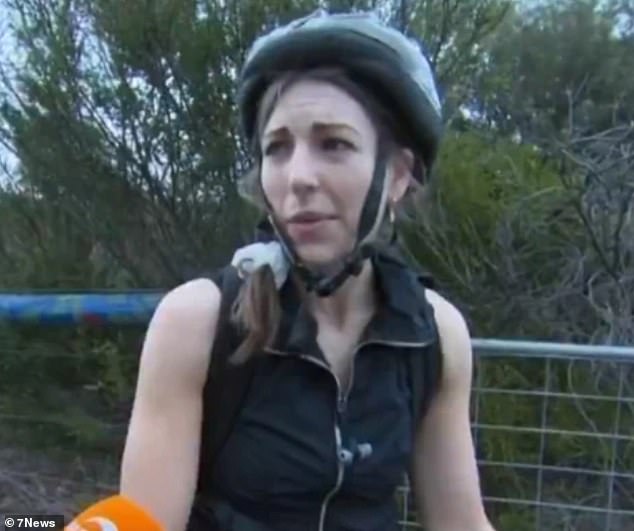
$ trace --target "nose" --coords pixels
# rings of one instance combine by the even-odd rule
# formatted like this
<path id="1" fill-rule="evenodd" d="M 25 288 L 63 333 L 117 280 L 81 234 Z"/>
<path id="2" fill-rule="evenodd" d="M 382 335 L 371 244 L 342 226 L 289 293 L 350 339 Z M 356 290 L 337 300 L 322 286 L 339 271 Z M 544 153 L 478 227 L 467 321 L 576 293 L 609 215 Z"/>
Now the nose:
<path id="1" fill-rule="evenodd" d="M 298 142 L 295 146 L 292 154 L 288 160 L 287 167 L 287 172 L 290 187 L 294 194 L 304 194 L 315 189 L 319 186 L 318 165 L 316 162 L 309 146 Z"/>

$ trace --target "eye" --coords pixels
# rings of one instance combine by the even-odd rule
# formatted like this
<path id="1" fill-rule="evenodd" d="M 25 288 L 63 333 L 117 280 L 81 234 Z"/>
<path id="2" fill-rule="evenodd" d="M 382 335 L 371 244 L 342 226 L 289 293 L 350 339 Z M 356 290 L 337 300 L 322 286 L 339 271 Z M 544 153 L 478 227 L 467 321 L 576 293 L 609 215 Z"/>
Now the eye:
<path id="1" fill-rule="evenodd" d="M 331 137 L 323 140 L 322 143 L 322 149 L 329 151 L 335 151 L 352 150 L 356 147 L 350 142 L 344 139 L 335 137 Z"/>
<path id="2" fill-rule="evenodd" d="M 264 153 L 265 156 L 272 156 L 279 152 L 285 145 L 285 143 L 284 142 L 280 140 L 276 140 L 269 143 L 265 146 Z"/>

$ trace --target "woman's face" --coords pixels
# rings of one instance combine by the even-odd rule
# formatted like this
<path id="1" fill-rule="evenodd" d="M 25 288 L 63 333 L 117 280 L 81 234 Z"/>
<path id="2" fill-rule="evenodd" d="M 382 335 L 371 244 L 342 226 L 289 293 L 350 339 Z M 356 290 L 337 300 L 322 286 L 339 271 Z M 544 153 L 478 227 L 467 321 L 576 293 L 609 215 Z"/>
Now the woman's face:
<path id="1" fill-rule="evenodd" d="M 305 80 L 296 82 L 283 93 L 264 128 L 261 141 L 263 155 L 261 171 L 262 187 L 277 220 L 290 237 L 300 258 L 307 264 L 324 265 L 340 258 L 352 250 L 355 242 L 361 212 L 373 175 L 377 145 L 377 132 L 366 112 L 358 102 L 341 89 L 326 82 Z"/>

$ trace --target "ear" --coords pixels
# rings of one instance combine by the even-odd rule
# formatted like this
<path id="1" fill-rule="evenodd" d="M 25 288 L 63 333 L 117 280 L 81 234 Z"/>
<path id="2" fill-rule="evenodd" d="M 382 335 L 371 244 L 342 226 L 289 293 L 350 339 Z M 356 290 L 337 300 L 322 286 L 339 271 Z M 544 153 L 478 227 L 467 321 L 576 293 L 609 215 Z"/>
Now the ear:
<path id="1" fill-rule="evenodd" d="M 403 148 L 397 150 L 394 154 L 391 161 L 391 176 L 389 184 L 389 197 L 391 202 L 395 203 L 401 200 L 407 191 L 413 179 L 413 172 L 415 159 L 412 151 L 408 149 Z"/>

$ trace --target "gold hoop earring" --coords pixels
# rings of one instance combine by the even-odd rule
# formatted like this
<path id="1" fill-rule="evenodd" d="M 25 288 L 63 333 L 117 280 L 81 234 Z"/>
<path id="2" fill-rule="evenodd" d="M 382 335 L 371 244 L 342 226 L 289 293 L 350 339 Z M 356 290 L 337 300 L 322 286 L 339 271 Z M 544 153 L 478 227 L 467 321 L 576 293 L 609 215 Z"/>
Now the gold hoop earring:
<path id="1" fill-rule="evenodd" d="M 388 214 L 390 223 L 393 224 L 395 223 L 395 212 L 394 207 L 392 203 L 389 203 L 388 208 Z"/>

